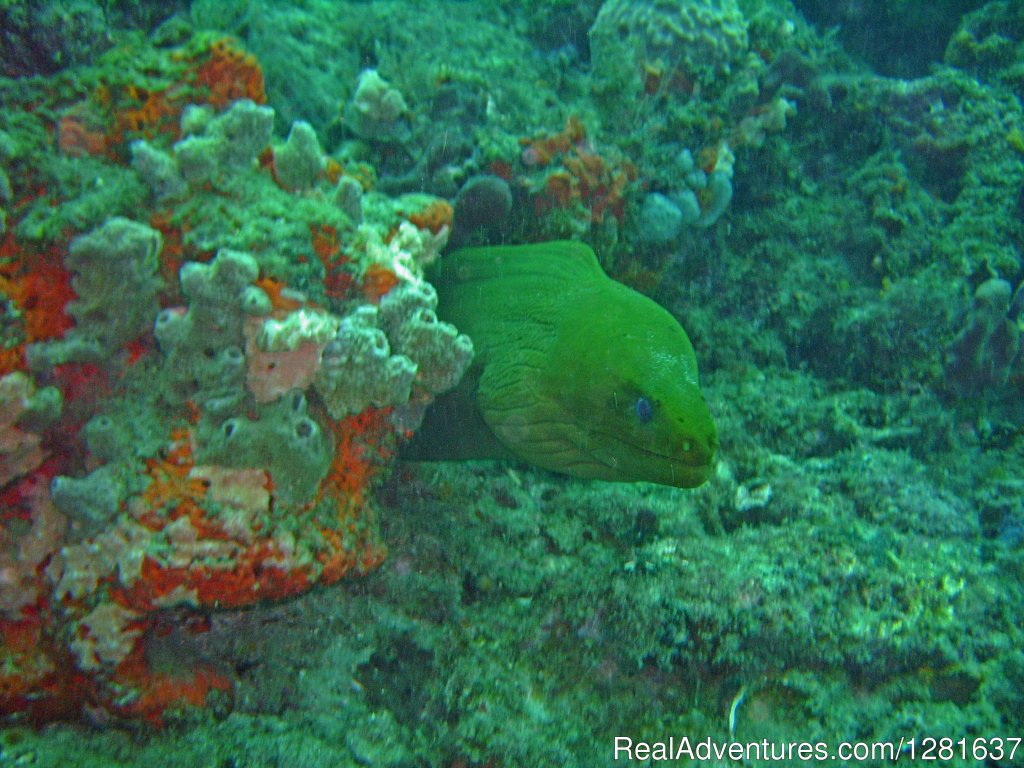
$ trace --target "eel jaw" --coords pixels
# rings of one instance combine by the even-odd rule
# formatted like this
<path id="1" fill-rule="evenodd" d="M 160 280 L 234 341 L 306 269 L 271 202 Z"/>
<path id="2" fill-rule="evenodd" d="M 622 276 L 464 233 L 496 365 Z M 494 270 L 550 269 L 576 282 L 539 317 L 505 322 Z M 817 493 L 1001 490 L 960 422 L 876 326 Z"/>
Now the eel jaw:
<path id="1" fill-rule="evenodd" d="M 580 478 L 619 482 L 649 482 L 681 488 L 692 488 L 702 484 L 710 477 L 717 440 L 713 432 L 704 439 L 684 438 L 672 454 L 655 451 L 630 441 L 625 436 L 605 431 L 595 431 L 591 425 L 578 423 L 566 418 L 564 412 L 552 408 L 544 413 L 545 419 L 539 419 L 535 410 L 525 419 L 525 410 L 520 410 L 513 415 L 506 413 L 503 419 L 487 419 L 497 439 L 514 455 L 527 462 L 549 470 Z"/>
<path id="2" fill-rule="evenodd" d="M 630 442 L 617 435 L 589 433 L 585 441 L 564 441 L 557 460 L 540 464 L 551 470 L 582 478 L 619 482 L 650 482 L 674 487 L 689 488 L 700 486 L 710 477 L 716 445 L 713 437 L 703 445 L 671 455 L 653 451 Z"/>

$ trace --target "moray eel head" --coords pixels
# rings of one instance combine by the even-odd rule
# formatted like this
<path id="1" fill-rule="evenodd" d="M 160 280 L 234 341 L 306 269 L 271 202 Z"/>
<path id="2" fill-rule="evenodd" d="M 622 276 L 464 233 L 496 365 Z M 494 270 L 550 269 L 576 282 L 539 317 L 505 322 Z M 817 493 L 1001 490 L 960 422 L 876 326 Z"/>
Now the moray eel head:
<path id="1" fill-rule="evenodd" d="M 616 481 L 646 481 L 681 487 L 697 487 L 709 477 L 717 444 L 716 430 L 698 383 L 697 363 L 690 340 L 675 318 L 652 300 L 607 277 L 590 248 L 580 243 L 561 241 L 530 245 L 464 249 L 448 256 L 433 277 L 439 293 L 439 315 L 472 337 L 475 346 L 474 369 L 447 404 L 432 408 L 413 458 L 462 458 L 515 457 L 541 467 L 579 477 Z"/>
<path id="2" fill-rule="evenodd" d="M 515 434 L 516 453 L 541 466 L 581 477 L 615 481 L 645 481 L 680 487 L 697 487 L 709 478 L 717 445 L 717 431 L 699 385 L 696 360 L 689 339 L 674 318 L 652 301 L 618 284 L 611 284 L 618 302 L 581 310 L 584 322 L 569 323 L 552 349 L 552 359 L 563 362 L 546 367 L 541 391 L 547 393 L 548 402 L 534 402 L 534 418 Z M 497 425 L 499 436 L 506 425 Z"/>

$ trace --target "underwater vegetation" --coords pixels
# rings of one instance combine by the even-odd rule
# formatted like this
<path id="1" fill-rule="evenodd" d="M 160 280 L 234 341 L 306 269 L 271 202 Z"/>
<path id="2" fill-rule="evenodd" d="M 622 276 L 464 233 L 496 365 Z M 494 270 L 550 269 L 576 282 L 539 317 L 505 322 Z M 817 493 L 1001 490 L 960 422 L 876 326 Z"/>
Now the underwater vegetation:
<path id="1" fill-rule="evenodd" d="M 1024 108 L 1024 9 L 1016 2 L 842 3 L 778 0 L 635 0 L 432 2 L 12 0 L 0 6 L 0 762 L 40 765 L 349 765 L 471 767 L 612 764 L 613 737 L 827 742 L 1024 736 Z M 961 763 L 1011 767 L 1023 759 L 969 754 Z"/>

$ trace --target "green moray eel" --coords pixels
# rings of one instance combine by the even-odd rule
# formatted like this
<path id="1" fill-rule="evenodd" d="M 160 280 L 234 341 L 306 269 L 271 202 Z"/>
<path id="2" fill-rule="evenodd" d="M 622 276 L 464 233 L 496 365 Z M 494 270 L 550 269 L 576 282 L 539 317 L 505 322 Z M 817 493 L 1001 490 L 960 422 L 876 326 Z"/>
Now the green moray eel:
<path id="1" fill-rule="evenodd" d="M 407 455 L 414 459 L 517 458 L 537 466 L 578 477 L 615 481 L 646 481 L 680 487 L 697 487 L 709 477 L 717 444 L 716 429 L 699 386 L 697 364 L 691 342 L 680 324 L 657 303 L 606 276 L 589 246 L 576 242 L 562 241 L 523 246 L 468 248 L 446 256 L 429 276 L 439 293 L 438 316 L 472 337 L 475 349 L 474 363 L 458 389 L 434 403 Z"/>

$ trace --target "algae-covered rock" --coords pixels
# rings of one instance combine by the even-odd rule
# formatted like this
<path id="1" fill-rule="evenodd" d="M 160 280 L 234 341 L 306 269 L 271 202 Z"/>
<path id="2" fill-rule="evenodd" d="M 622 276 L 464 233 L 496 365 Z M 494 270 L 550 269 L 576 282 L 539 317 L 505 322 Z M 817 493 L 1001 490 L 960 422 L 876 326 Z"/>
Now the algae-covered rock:
<path id="1" fill-rule="evenodd" d="M 674 73 L 693 82 L 708 86 L 727 76 L 744 55 L 748 47 L 747 21 L 735 0 L 701 0 L 694 2 L 679 0 L 609 0 L 602 7 L 589 34 L 596 89 L 610 98 L 634 97 L 642 92 L 644 68 L 657 73 Z"/>

